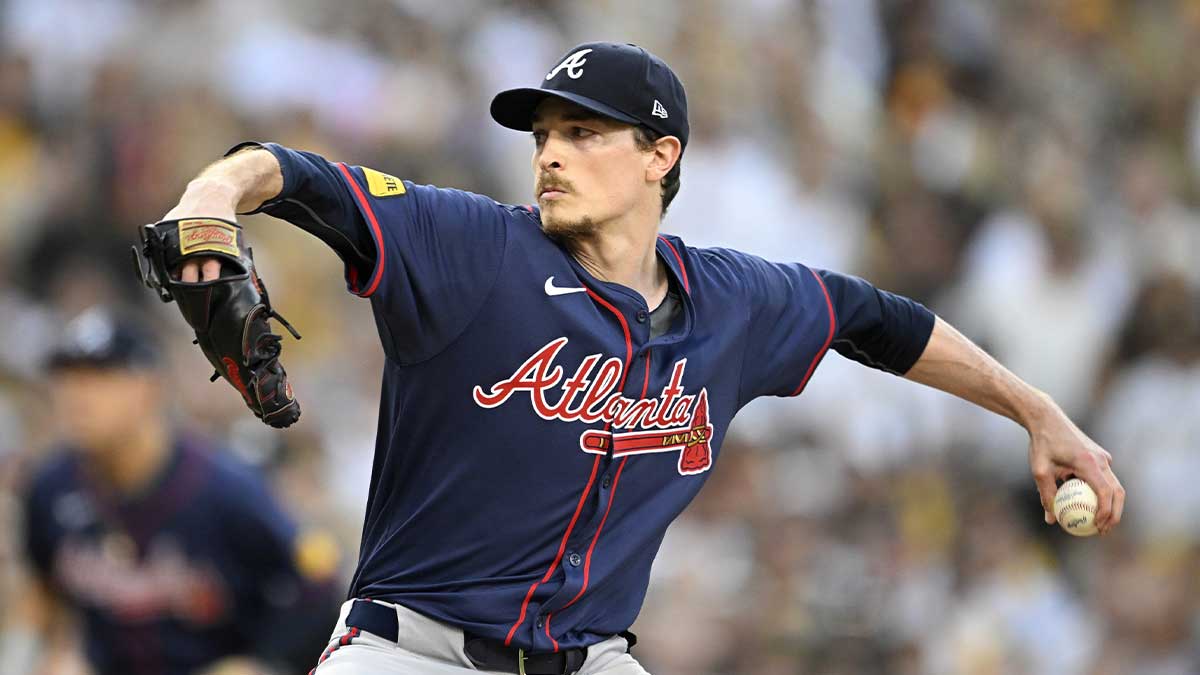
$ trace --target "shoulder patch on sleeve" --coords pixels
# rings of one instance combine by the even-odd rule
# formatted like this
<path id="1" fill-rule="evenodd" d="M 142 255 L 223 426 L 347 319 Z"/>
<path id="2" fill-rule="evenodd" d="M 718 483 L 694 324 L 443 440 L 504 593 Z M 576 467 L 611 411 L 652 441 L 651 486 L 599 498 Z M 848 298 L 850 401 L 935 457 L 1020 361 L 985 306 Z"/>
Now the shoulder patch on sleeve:
<path id="1" fill-rule="evenodd" d="M 387 197 L 404 195 L 406 191 L 405 187 L 402 181 L 394 176 L 377 171 L 366 167 L 361 167 L 367 180 L 368 190 L 372 196 L 379 197 Z"/>

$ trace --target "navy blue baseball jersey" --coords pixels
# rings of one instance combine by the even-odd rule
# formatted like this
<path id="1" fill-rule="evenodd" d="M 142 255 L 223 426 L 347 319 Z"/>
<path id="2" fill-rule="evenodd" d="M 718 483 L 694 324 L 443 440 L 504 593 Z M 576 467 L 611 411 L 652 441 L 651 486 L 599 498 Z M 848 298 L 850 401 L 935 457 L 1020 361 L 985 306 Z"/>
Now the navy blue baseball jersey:
<path id="1" fill-rule="evenodd" d="M 933 328 L 933 315 L 916 303 L 875 289 L 862 280 L 790 264 L 776 264 L 732 250 L 688 248 L 678 237 L 660 236 L 655 247 L 680 308 L 663 333 L 651 335 L 650 309 L 638 292 L 594 278 L 560 244 L 543 234 L 537 208 L 506 205 L 476 194 L 415 184 L 368 168 L 331 163 L 316 155 L 264 144 L 280 161 L 284 182 L 281 193 L 260 210 L 292 222 L 329 243 L 343 258 L 349 290 L 370 300 L 386 359 L 375 454 L 358 566 L 349 595 L 391 601 L 478 635 L 539 652 L 593 644 L 631 627 L 645 596 L 651 565 L 668 526 L 700 490 L 717 461 L 728 424 L 739 409 L 758 396 L 798 396 L 830 347 L 875 367 L 902 373 L 918 359 Z"/>
<path id="2" fill-rule="evenodd" d="M 189 674 L 227 655 L 262 654 L 263 646 L 280 644 L 276 631 L 297 625 L 284 619 L 313 587 L 295 566 L 296 529 L 268 493 L 264 485 L 251 471 L 223 453 L 213 452 L 198 439 L 181 437 L 173 446 L 164 469 L 140 495 L 119 496 L 92 475 L 81 451 L 68 448 L 56 453 L 35 473 L 26 495 L 25 526 L 27 549 L 34 568 L 50 590 L 81 611 L 87 657 L 97 674 Z"/>

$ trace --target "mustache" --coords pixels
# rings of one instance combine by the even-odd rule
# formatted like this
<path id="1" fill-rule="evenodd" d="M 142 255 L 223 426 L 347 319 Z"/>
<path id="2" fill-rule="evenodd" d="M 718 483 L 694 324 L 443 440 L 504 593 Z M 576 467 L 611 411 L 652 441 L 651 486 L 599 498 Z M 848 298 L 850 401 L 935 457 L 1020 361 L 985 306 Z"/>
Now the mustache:
<path id="1" fill-rule="evenodd" d="M 570 182 L 544 174 L 539 176 L 535 184 L 535 195 L 539 195 L 543 192 L 550 189 L 566 192 L 570 192 L 574 189 Z"/>

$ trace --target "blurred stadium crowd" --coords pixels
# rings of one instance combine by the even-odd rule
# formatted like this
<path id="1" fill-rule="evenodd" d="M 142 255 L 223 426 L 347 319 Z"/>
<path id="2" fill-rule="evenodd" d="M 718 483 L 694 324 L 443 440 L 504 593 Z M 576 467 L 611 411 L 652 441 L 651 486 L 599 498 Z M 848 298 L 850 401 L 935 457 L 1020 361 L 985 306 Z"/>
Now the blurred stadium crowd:
<path id="1" fill-rule="evenodd" d="M 338 259 L 308 235 L 262 215 L 245 219 L 275 305 L 305 336 L 286 345 L 284 359 L 306 412 L 297 429 L 273 433 L 251 417 L 228 385 L 207 383 L 208 369 L 176 313 L 133 282 L 128 252 L 136 226 L 162 216 L 197 172 L 241 139 L 272 140 L 422 182 L 465 188 L 517 203 L 530 202 L 529 140 L 492 123 L 486 104 L 500 88 L 533 84 L 567 47 L 585 39 L 618 39 L 643 45 L 672 64 L 688 88 L 692 128 L 680 193 L 662 228 L 695 245 L 723 245 L 855 274 L 924 302 L 1058 402 L 1111 453 L 1129 495 L 1124 525 L 1104 540 L 1076 540 L 1043 523 L 1020 427 L 945 396 L 830 355 L 799 400 L 758 401 L 741 414 L 706 490 L 669 533 L 637 631 L 639 659 L 656 675 L 722 673 L 1010 673 L 1179 674 L 1200 672 L 1200 92 L 1200 3 L 1195 0 L 596 0 L 573 2 L 458 0 L 8 0 L 0 10 L 0 595 L 0 607 L 23 582 L 15 489 L 54 440 L 55 422 L 43 413 L 39 355 L 64 318 L 96 303 L 132 304 L 153 320 L 170 349 L 179 423 L 214 435 L 263 467 L 300 521 L 336 532 L 347 577 L 353 565 L 372 454 L 381 356 L 368 306 L 343 291 Z"/>

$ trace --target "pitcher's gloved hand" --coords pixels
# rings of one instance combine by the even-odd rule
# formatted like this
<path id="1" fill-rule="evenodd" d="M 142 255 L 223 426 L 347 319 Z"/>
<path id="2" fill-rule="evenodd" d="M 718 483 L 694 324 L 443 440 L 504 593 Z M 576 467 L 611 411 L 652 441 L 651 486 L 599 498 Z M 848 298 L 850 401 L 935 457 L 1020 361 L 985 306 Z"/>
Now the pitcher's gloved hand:
<path id="1" fill-rule="evenodd" d="M 237 389 L 252 412 L 270 426 L 280 428 L 288 427 L 300 417 L 300 408 L 279 359 L 281 336 L 271 332 L 269 319 L 276 318 L 296 339 L 301 337 L 284 318 L 273 310 L 265 287 L 255 271 L 251 250 L 244 244 L 242 228 L 234 222 L 218 218 L 185 218 L 164 220 L 140 229 L 142 246 L 133 248 L 135 266 L 142 281 L 157 292 L 164 302 L 176 301 L 185 319 L 195 332 L 196 342 L 215 369 L 213 380 L 223 377 Z M 220 276 L 211 280 L 181 281 L 178 272 L 187 263 L 198 259 L 217 259 L 220 263 Z"/>

